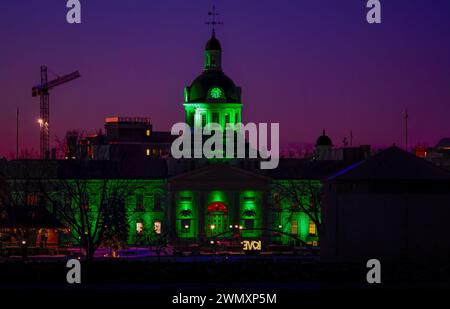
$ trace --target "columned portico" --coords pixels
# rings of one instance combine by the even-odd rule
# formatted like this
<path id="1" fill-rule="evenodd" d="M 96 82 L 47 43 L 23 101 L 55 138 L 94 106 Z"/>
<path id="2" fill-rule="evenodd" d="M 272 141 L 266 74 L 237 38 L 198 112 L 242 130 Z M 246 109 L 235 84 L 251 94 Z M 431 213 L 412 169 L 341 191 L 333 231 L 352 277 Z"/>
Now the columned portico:
<path id="1" fill-rule="evenodd" d="M 172 240 L 196 242 L 206 241 L 211 238 L 229 239 L 233 237 L 236 228 L 242 230 L 242 236 L 250 238 L 260 237 L 260 231 L 252 231 L 251 228 L 262 228 L 266 221 L 264 207 L 266 207 L 264 192 L 269 191 L 269 178 L 225 164 L 221 164 L 198 169 L 169 179 L 168 184 L 170 193 L 175 199 L 170 205 L 172 214 L 169 225 L 173 229 L 170 233 Z"/>

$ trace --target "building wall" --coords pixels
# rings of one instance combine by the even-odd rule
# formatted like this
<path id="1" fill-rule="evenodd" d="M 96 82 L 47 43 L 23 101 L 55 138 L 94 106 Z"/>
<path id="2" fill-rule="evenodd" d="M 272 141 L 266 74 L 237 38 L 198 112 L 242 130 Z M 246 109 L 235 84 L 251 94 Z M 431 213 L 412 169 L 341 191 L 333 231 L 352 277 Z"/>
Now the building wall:
<path id="1" fill-rule="evenodd" d="M 230 190 L 220 189 L 202 190 L 198 188 L 194 190 L 184 190 L 169 192 L 166 180 L 132 179 L 119 179 L 117 180 L 107 180 L 111 187 L 117 186 L 123 189 L 124 200 L 129 231 L 127 243 L 131 245 L 151 245 L 167 239 L 171 241 L 184 241 L 192 243 L 217 237 L 222 238 L 231 238 L 237 234 L 247 239 L 263 239 L 268 244 L 297 244 L 296 239 L 312 244 L 317 243 L 317 234 L 311 234 L 311 221 L 305 212 L 298 207 L 294 208 L 291 201 L 282 197 L 277 203 L 273 198 L 277 193 L 276 186 L 282 183 L 288 183 L 292 181 L 274 181 L 272 186 L 265 191 L 260 189 L 247 189 L 244 182 L 241 190 L 234 189 Z M 98 216 L 102 195 L 101 190 L 105 180 L 91 179 L 87 180 L 66 180 L 65 183 L 74 185 L 78 182 L 86 184 L 91 220 L 95 220 Z M 223 203 L 228 208 L 220 226 L 211 227 L 212 220 L 219 215 L 207 213 L 208 206 L 217 202 Z M 63 191 L 57 190 L 51 194 L 53 199 L 58 200 L 62 203 L 68 202 Z M 78 237 L 75 230 L 71 229 L 73 236 L 72 244 L 77 245 Z M 310 203 L 309 197 L 304 196 L 304 204 Z M 320 190 L 320 182 L 314 182 L 316 189 Z M 72 204 L 75 210 L 77 202 L 73 196 Z M 295 180 L 300 188 L 303 181 Z M 55 180 L 52 186 L 58 188 Z M 271 230 L 269 233 L 263 229 Z M 278 235 L 277 231 L 284 233 Z"/>
<path id="2" fill-rule="evenodd" d="M 321 260 L 329 262 L 357 262 L 364 263 L 369 259 L 375 258 L 381 261 L 426 261 L 433 262 L 450 259 L 450 226 L 447 222 L 450 218 L 450 194 L 372 194 L 361 192 L 341 194 L 337 194 L 334 187 L 330 186 L 327 190 L 326 199 L 323 210 L 323 230 L 321 244 Z"/>
<path id="3" fill-rule="evenodd" d="M 129 227 L 129 231 L 128 244 L 134 244 L 141 245 L 157 243 L 160 238 L 164 237 L 168 232 L 167 218 L 166 214 L 167 210 L 167 195 L 165 181 L 161 180 L 137 180 L 130 183 L 130 192 L 127 198 L 127 204 Z M 138 223 L 142 224 L 142 232 L 138 231 Z M 160 228 L 158 226 L 159 222 Z"/>

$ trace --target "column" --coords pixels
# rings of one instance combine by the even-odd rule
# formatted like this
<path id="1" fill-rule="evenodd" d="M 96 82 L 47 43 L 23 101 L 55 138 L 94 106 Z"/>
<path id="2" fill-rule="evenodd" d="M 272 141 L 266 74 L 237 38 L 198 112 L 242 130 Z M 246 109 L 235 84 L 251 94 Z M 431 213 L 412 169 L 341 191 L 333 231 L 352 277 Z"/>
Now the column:
<path id="1" fill-rule="evenodd" d="M 176 197 L 175 192 L 169 191 L 168 193 L 168 197 L 167 218 L 167 225 L 169 240 L 169 242 L 178 240 L 177 239 L 176 228 Z"/>
<path id="2" fill-rule="evenodd" d="M 198 235 L 197 239 L 201 241 L 202 240 L 206 238 L 205 229 L 205 195 L 203 191 L 196 191 L 195 193 L 198 206 L 197 208 L 198 210 Z"/>

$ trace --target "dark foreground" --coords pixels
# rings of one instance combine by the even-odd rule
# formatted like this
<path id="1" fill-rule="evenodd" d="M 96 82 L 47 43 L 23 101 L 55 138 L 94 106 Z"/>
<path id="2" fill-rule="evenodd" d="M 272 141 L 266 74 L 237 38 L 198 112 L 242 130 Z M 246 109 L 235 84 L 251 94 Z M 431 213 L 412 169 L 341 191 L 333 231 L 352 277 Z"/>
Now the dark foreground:
<path id="1" fill-rule="evenodd" d="M 382 284 L 368 284 L 366 280 L 367 269 L 364 264 L 358 265 L 325 265 L 314 261 L 261 259 L 256 258 L 244 260 L 212 262 L 191 262 L 187 263 L 110 260 L 87 263 L 82 261 L 82 283 L 78 285 L 71 285 L 66 282 L 67 269 L 64 262 L 36 262 L 6 261 L 0 262 L 0 291 L 2 299 L 6 297 L 18 300 L 23 304 L 34 305 L 42 300 L 48 308 L 57 304 L 65 306 L 78 305 L 90 307 L 96 305 L 113 307 L 137 304 L 148 304 L 143 308 L 150 308 L 157 304 L 170 305 L 175 295 L 205 295 L 212 301 L 205 303 L 206 307 L 225 306 L 216 302 L 217 294 L 230 293 L 240 293 L 277 294 L 276 304 L 291 304 L 320 306 L 330 303 L 350 306 L 354 305 L 360 308 L 375 304 L 386 305 L 386 302 L 398 301 L 403 304 L 431 299 L 436 301 L 439 296 L 446 297 L 450 289 L 450 265 L 382 265 Z M 273 303 L 265 306 L 275 306 Z"/>

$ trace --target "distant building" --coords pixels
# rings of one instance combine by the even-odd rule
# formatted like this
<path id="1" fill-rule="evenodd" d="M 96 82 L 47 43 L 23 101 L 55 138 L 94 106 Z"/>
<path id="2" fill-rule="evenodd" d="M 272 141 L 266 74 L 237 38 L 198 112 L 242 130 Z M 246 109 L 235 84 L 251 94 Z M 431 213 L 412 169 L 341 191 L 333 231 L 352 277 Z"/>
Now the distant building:
<path id="1" fill-rule="evenodd" d="M 84 160 L 141 160 L 147 158 L 157 158 L 169 156 L 171 144 L 174 138 L 169 132 L 162 132 L 154 131 L 151 122 L 149 118 L 135 117 L 110 117 L 105 119 L 105 126 L 106 134 L 101 133 L 89 135 L 81 139 L 78 143 L 78 153 L 77 158 Z M 68 145 L 67 149 L 72 149 Z"/>
<path id="2" fill-rule="evenodd" d="M 319 160 L 335 160 L 335 155 L 333 152 L 333 146 L 331 138 L 329 137 L 325 134 L 325 130 L 323 130 L 323 134 L 318 138 L 316 142 L 314 155 L 314 159 Z"/>
<path id="3" fill-rule="evenodd" d="M 367 159 L 371 154 L 371 149 L 370 145 L 362 145 L 358 147 L 351 147 L 333 148 L 333 144 L 331 138 L 325 134 L 325 130 L 323 130 L 323 134 L 318 138 L 315 145 L 315 149 L 313 157 L 314 160 L 325 161 L 337 161 L 354 162 L 358 162 Z"/>
<path id="4" fill-rule="evenodd" d="M 426 161 L 395 147 L 391 147 L 362 162 L 353 165 L 328 179 L 324 186 L 323 227 L 321 238 L 321 260 L 332 262 L 364 262 L 373 258 L 383 261 L 448 261 L 450 257 L 450 224 L 450 173 Z"/>
<path id="5" fill-rule="evenodd" d="M 442 138 L 435 147 L 431 147 L 426 149 L 425 156 L 426 159 L 436 164 L 436 165 L 444 167 L 450 169 L 450 138 Z"/>

